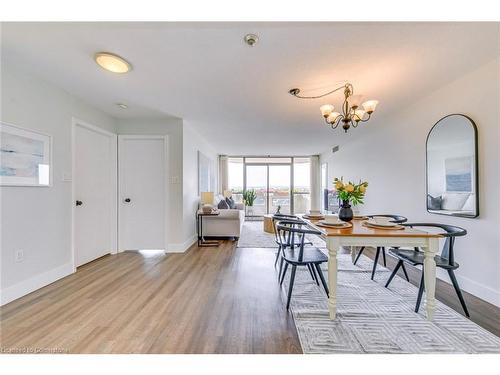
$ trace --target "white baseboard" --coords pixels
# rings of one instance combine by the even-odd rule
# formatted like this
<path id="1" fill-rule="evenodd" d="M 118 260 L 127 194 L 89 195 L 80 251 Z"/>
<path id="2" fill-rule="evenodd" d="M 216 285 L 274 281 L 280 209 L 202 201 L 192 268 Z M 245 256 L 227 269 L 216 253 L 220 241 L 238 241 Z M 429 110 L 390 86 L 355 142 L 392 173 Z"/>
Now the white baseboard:
<path id="1" fill-rule="evenodd" d="M 172 243 L 174 244 L 168 244 L 168 249 L 167 247 L 166 253 L 182 253 L 188 250 L 197 240 L 197 237 L 195 234 L 182 243 L 178 244 Z"/>
<path id="2" fill-rule="evenodd" d="M 30 293 L 73 273 L 74 271 L 72 263 L 68 263 L 38 275 L 1 290 L 0 293 L 0 306 L 6 304 Z"/>
<path id="3" fill-rule="evenodd" d="M 463 290 L 475 296 L 496 306 L 500 308 L 500 291 L 494 289 L 490 287 L 472 280 L 468 278 L 461 276 L 455 273 L 460 287 Z M 449 279 L 445 281 L 449 281 Z"/>

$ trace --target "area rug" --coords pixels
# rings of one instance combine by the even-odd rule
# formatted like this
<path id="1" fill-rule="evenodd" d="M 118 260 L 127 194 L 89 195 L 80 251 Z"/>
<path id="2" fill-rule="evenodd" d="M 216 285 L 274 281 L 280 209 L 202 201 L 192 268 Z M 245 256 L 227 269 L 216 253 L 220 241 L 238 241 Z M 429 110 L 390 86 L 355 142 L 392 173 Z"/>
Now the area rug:
<path id="1" fill-rule="evenodd" d="M 243 227 L 237 247 L 242 248 L 253 248 L 257 247 L 262 248 L 272 248 L 277 247 L 274 234 L 264 232 L 263 227 L 263 221 L 244 221 Z M 308 241 L 312 242 L 314 246 L 319 247 L 325 248 L 325 243 L 322 239 L 314 235 L 306 236 Z"/>
<path id="2" fill-rule="evenodd" d="M 323 290 L 314 283 L 305 267 L 298 267 L 292 296 L 291 307 L 302 348 L 304 353 L 500 353 L 500 338 L 482 328 L 437 300 L 435 319 L 431 322 L 425 318 L 425 302 L 423 302 L 419 313 L 413 313 L 418 289 L 401 277 L 395 277 L 389 288 L 383 287 L 389 275 L 388 269 L 378 266 L 375 281 L 370 280 L 372 261 L 363 255 L 357 264 L 353 266 L 350 254 L 340 254 L 339 261 L 337 300 L 337 318 L 333 321 L 329 319 L 327 297 Z M 288 272 L 282 292 L 287 295 L 290 272 Z M 327 274 L 325 263 L 324 268 L 325 278 Z"/>

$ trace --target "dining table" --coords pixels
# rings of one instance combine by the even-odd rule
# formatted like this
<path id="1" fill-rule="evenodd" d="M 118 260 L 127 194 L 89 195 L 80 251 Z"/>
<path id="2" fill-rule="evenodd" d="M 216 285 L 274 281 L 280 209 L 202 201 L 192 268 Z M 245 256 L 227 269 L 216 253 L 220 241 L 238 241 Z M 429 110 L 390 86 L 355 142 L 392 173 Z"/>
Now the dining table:
<path id="1" fill-rule="evenodd" d="M 436 307 L 435 291 L 436 281 L 436 269 L 435 256 L 438 251 L 440 235 L 419 230 L 404 226 L 398 226 L 398 228 L 374 228 L 366 225 L 366 220 L 360 219 L 351 220 L 352 227 L 341 229 L 323 226 L 319 219 L 301 218 L 311 227 L 321 232 L 321 237 L 325 240 L 329 255 L 328 268 L 329 299 L 328 303 L 330 320 L 336 319 L 337 311 L 337 285 L 338 263 L 337 258 L 340 253 L 340 249 L 344 247 L 350 247 L 351 255 L 354 263 L 356 247 L 401 247 L 420 248 L 424 253 L 424 263 L 423 267 L 426 303 L 426 316 L 428 320 L 432 320 Z"/>

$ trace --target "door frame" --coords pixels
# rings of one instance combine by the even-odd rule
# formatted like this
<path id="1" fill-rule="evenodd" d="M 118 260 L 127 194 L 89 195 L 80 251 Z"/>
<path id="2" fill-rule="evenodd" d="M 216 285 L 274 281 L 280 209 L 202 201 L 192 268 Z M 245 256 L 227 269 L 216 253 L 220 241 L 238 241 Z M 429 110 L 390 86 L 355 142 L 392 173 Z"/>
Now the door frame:
<path id="1" fill-rule="evenodd" d="M 117 252 L 122 252 L 126 250 L 122 248 L 120 238 L 120 207 L 121 191 L 120 174 L 123 148 L 120 146 L 124 140 L 131 139 L 145 140 L 148 139 L 162 139 L 164 144 L 164 168 L 165 190 L 164 217 L 164 248 L 165 252 L 168 252 L 168 244 L 170 223 L 169 217 L 170 181 L 169 150 L 169 135 L 144 135 L 124 134 L 120 134 L 117 136 L 118 142 L 117 141 L 118 148 L 118 164 L 117 169 L 118 173 L 117 178 L 117 197 L 116 201 L 117 205 Z"/>
<path id="2" fill-rule="evenodd" d="M 73 272 L 76 272 L 75 250 L 75 223 L 76 179 L 76 131 L 78 126 L 97 133 L 107 136 L 111 139 L 110 146 L 110 150 L 111 158 L 109 167 L 110 169 L 111 211 L 110 220 L 111 236 L 110 241 L 111 245 L 110 254 L 117 254 L 118 229 L 117 224 L 118 217 L 117 196 L 117 174 L 118 170 L 117 161 L 117 135 L 80 119 L 72 116 L 71 127 L 71 187 L 71 251 Z"/>

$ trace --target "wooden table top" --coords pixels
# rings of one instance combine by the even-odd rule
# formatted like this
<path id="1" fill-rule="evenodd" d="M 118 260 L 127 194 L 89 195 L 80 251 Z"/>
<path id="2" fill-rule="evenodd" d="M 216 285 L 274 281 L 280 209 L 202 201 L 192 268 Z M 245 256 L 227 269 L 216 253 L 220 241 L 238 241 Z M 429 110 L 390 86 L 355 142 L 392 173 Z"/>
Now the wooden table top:
<path id="1" fill-rule="evenodd" d="M 438 234 L 436 234 L 418 230 L 408 227 L 404 229 L 376 229 L 367 227 L 361 224 L 365 220 L 353 220 L 350 222 L 354 225 L 350 228 L 340 229 L 322 227 L 315 225 L 319 220 L 314 220 L 302 218 L 302 219 L 315 229 L 318 230 L 328 237 L 337 237 L 341 236 L 352 237 L 406 237 L 429 238 L 437 238 L 442 237 Z"/>

